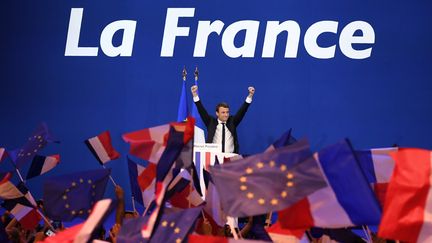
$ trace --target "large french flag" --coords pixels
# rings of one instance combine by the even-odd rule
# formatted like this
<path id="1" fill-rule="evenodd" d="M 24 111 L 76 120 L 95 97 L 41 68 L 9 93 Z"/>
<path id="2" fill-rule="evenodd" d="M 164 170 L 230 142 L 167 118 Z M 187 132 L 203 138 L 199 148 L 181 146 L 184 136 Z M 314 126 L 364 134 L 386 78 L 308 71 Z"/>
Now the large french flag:
<path id="1" fill-rule="evenodd" d="M 383 238 L 409 242 L 432 242 L 432 151 L 428 150 L 412 148 L 400 148 L 397 152 L 390 154 L 396 162 L 394 171 L 388 187 L 381 223 L 379 227 L 378 235 Z"/>
<path id="2" fill-rule="evenodd" d="M 99 135 L 86 140 L 85 142 L 88 147 L 99 162 L 102 165 L 112 160 L 119 159 L 120 155 L 113 147 L 111 141 L 111 137 L 109 131 L 104 131 Z"/>
<path id="3" fill-rule="evenodd" d="M 390 155 L 390 153 L 399 151 L 397 147 L 391 147 L 389 148 L 379 148 L 367 150 L 360 151 L 356 151 L 356 155 L 368 181 L 372 185 L 377 198 L 382 206 L 384 205 L 385 197 L 389 182 L 392 175 L 394 169 L 395 163 L 394 159 Z"/>
<path id="4" fill-rule="evenodd" d="M 60 155 L 56 154 L 56 155 L 47 156 L 43 156 L 37 155 L 33 158 L 32 163 L 26 177 L 26 179 L 30 179 L 37 176 L 41 175 L 49 171 L 55 167 L 57 166 L 60 161 Z"/>
<path id="5" fill-rule="evenodd" d="M 381 214 L 381 210 L 377 200 L 357 161 L 353 151 L 348 141 L 344 140 L 336 144 L 329 146 L 314 155 L 320 165 L 328 186 L 313 193 L 292 206 L 279 212 L 279 220 L 283 228 L 296 229 L 301 229 L 308 228 L 313 226 L 325 228 L 338 228 L 357 225 L 379 225 Z"/>

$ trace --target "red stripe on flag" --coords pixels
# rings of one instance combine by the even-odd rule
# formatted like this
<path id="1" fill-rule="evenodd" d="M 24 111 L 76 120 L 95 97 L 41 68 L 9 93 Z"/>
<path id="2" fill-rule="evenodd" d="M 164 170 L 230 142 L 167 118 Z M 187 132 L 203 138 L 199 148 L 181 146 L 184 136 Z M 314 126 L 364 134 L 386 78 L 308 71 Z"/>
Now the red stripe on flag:
<path id="1" fill-rule="evenodd" d="M 155 142 L 153 141 L 146 141 L 148 142 L 140 143 L 131 143 L 130 149 L 129 153 L 133 155 L 145 160 L 149 160 L 152 154 L 153 148 L 155 144 Z"/>
<path id="2" fill-rule="evenodd" d="M 424 222 L 425 209 L 428 193 L 430 189 L 431 163 L 431 152 L 427 150 L 417 149 L 400 149 L 399 151 L 391 154 L 396 163 L 394 171 L 388 187 L 385 202 L 382 219 L 379 228 L 379 236 L 383 238 L 412 242 L 417 242 L 421 230 L 424 223 L 430 224 L 432 222 Z"/>
<path id="3" fill-rule="evenodd" d="M 314 226 L 314 221 L 310 209 L 310 204 L 307 198 L 305 198 L 290 207 L 285 209 L 278 212 L 278 218 L 282 228 L 293 229 L 300 229 L 309 228 Z"/>
<path id="4" fill-rule="evenodd" d="M 110 159 L 112 160 L 116 159 L 120 157 L 120 154 L 113 148 L 109 131 L 105 131 L 98 136 L 99 140 L 104 148 Z"/>
<path id="5" fill-rule="evenodd" d="M 148 167 L 139 175 L 138 175 L 137 179 L 139 186 L 142 191 L 146 190 L 152 183 L 156 176 L 156 164 L 150 163 L 149 163 Z"/>
<path id="6" fill-rule="evenodd" d="M 385 203 L 385 199 L 389 183 L 377 183 L 375 184 L 374 185 L 374 191 L 377 198 L 381 206 L 383 207 Z"/>
<path id="7" fill-rule="evenodd" d="M 206 152 L 205 155 L 205 168 L 208 172 L 210 168 L 211 154 L 210 152 Z"/>

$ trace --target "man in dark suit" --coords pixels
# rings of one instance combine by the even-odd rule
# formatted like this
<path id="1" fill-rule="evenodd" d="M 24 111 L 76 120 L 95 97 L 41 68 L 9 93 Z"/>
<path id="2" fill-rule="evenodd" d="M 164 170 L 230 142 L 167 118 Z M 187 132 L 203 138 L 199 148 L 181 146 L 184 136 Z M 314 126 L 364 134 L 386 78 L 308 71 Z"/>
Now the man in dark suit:
<path id="1" fill-rule="evenodd" d="M 222 145 L 222 152 L 229 153 L 239 153 L 239 146 L 236 127 L 239 125 L 247 111 L 250 104 L 255 91 L 254 87 L 249 87 L 248 90 L 249 93 L 245 101 L 240 108 L 237 113 L 233 116 L 230 115 L 229 108 L 228 104 L 224 103 L 219 103 L 216 107 L 216 117 L 209 115 L 200 100 L 197 92 L 198 88 L 195 84 L 191 89 L 193 97 L 194 102 L 196 105 L 201 118 L 207 128 L 208 134 L 206 141 L 208 143 L 216 143 Z"/>

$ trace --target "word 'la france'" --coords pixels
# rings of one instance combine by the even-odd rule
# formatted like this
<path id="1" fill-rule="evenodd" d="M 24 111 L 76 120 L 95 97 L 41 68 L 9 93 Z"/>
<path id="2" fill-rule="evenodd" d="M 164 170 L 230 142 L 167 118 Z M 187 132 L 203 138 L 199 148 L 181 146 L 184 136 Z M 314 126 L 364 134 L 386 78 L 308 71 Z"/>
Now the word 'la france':
<path id="1" fill-rule="evenodd" d="M 223 52 L 230 58 L 254 58 L 260 21 L 252 20 L 243 20 L 232 23 L 227 26 L 220 20 L 214 21 L 198 21 L 193 57 L 205 57 L 208 43 L 209 36 L 213 33 L 219 35 Z M 371 25 L 364 21 L 354 21 L 344 26 L 339 35 L 339 48 L 346 57 L 353 59 L 364 59 L 370 57 L 375 39 L 375 32 Z M 132 56 L 136 25 L 136 21 L 130 20 L 118 20 L 107 25 L 103 30 L 100 37 L 100 47 L 105 55 L 112 57 L 121 56 Z M 276 43 L 278 39 L 278 35 L 284 32 L 288 33 L 287 37 L 284 58 L 297 58 L 301 32 L 299 24 L 291 19 L 283 22 L 277 21 L 267 21 L 261 57 L 266 58 L 273 58 L 275 54 Z M 190 28 L 185 26 L 179 26 L 179 18 L 194 18 L 195 8 L 168 8 L 167 11 L 160 57 L 174 57 L 176 38 L 190 38 L 189 33 Z M 310 56 L 320 59 L 335 58 L 336 44 L 329 46 L 320 46 L 317 42 L 318 37 L 324 33 L 338 34 L 338 22 L 326 20 L 314 23 L 304 33 L 304 48 Z M 83 8 L 72 8 L 69 23 L 65 52 L 65 56 L 97 56 L 99 47 L 83 47 L 78 45 L 83 14 Z M 112 40 L 115 33 L 120 30 L 124 30 L 120 46 L 113 46 Z M 245 32 L 242 46 L 236 46 L 234 40 L 237 34 L 243 31 Z M 353 44 L 368 44 L 367 48 L 354 49 Z M 355 34 L 361 32 L 361 35 Z"/>

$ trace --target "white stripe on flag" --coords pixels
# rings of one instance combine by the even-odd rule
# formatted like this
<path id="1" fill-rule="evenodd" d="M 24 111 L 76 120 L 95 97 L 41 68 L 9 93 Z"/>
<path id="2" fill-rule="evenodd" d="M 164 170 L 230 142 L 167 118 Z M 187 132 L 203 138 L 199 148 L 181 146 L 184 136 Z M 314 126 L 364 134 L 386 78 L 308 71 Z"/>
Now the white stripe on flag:
<path id="1" fill-rule="evenodd" d="M 389 182 L 394 169 L 395 163 L 394 159 L 388 154 L 391 152 L 395 152 L 399 149 L 394 147 L 392 148 L 372 149 L 371 152 L 372 159 L 376 178 L 377 179 L 377 183 L 387 183 Z"/>
<path id="2" fill-rule="evenodd" d="M 432 242 L 432 152 L 430 152 L 429 169 L 429 189 L 428 193 L 424 210 L 424 213 L 423 224 L 418 237 L 418 241 L 416 242 Z"/>
<path id="3" fill-rule="evenodd" d="M 88 140 L 91 145 L 95 151 L 102 163 L 105 163 L 111 160 L 108 154 L 98 137 L 95 137 Z"/>
<path id="4" fill-rule="evenodd" d="M 45 159 L 41 172 L 41 174 L 43 174 L 55 167 L 57 164 L 57 158 L 55 157 L 49 156 Z"/>
<path id="5" fill-rule="evenodd" d="M 33 208 L 26 206 L 23 205 L 18 203 L 19 204 L 16 204 L 14 208 L 13 208 L 11 212 L 15 217 L 18 221 L 20 220 L 30 212 Z"/>
<path id="6" fill-rule="evenodd" d="M 0 198 L 7 199 L 12 199 L 24 196 L 10 181 L 8 181 L 0 185 Z"/>
<path id="7" fill-rule="evenodd" d="M 98 201 L 95 205 L 91 213 L 81 229 L 78 233 L 74 240 L 74 243 L 76 243 L 87 242 L 91 235 L 91 234 L 102 219 L 106 212 L 109 208 L 111 204 L 112 200 L 110 199 L 105 199 Z"/>
<path id="8" fill-rule="evenodd" d="M 338 202 L 336 195 L 331 187 L 329 182 L 321 166 L 321 163 L 319 159 L 318 153 L 315 153 L 314 156 L 325 180 L 328 186 L 316 191 L 307 197 L 310 205 L 310 210 L 312 217 L 314 221 L 314 226 L 321 227 L 330 227 L 334 228 L 338 226 L 345 227 L 353 225 L 348 215 L 343 208 Z"/>

